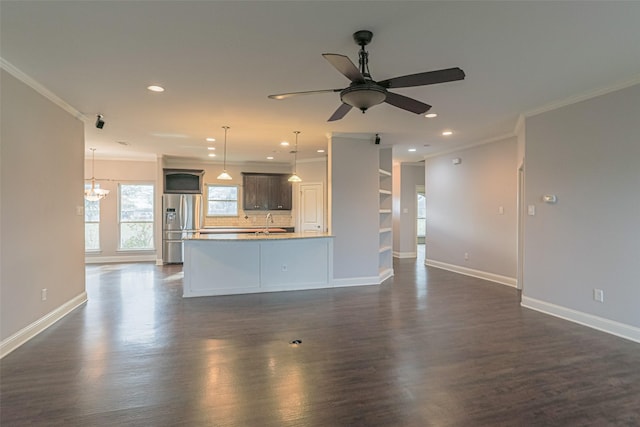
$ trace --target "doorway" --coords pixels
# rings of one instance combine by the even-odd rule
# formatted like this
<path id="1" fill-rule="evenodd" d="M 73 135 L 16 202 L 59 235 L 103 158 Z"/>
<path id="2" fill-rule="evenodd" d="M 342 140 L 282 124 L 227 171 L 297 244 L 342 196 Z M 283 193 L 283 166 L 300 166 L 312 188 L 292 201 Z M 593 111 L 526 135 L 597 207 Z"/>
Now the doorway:
<path id="1" fill-rule="evenodd" d="M 424 257 L 425 253 L 426 235 L 426 204 L 425 185 L 416 185 L 416 240 L 418 257 Z"/>

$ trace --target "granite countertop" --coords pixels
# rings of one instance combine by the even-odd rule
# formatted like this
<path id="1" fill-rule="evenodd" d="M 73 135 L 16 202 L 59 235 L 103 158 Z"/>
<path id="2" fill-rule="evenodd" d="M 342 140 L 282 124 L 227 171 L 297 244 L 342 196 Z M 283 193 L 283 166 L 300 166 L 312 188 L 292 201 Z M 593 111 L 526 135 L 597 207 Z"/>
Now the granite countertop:
<path id="1" fill-rule="evenodd" d="M 254 233 L 226 233 L 222 234 L 208 233 L 194 233 L 187 236 L 184 240 L 197 240 L 220 241 L 227 241 L 231 240 L 235 241 L 246 240 L 286 240 L 299 239 L 322 238 L 326 238 L 335 237 L 328 233 L 284 233 L 280 232 L 267 234 L 261 233 L 257 235 Z"/>

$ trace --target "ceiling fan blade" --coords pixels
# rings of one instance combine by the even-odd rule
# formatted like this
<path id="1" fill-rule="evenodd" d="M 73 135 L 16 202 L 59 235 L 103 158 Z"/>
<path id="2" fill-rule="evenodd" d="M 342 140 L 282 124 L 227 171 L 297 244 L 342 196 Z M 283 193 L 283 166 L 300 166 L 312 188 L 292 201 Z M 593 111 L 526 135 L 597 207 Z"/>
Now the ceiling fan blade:
<path id="1" fill-rule="evenodd" d="M 278 94 L 268 95 L 268 98 L 280 100 L 295 96 L 302 95 L 317 94 L 321 93 L 338 92 L 342 91 L 344 89 L 327 89 L 325 90 L 305 91 L 301 92 L 297 92 Z"/>
<path id="2" fill-rule="evenodd" d="M 341 119 L 353 108 L 350 104 L 343 103 L 333 114 L 328 120 L 329 122 L 334 121 L 336 121 Z"/>
<path id="3" fill-rule="evenodd" d="M 388 89 L 391 88 L 401 88 L 435 84 L 465 79 L 465 75 L 464 71 L 457 67 L 453 68 L 439 70 L 420 73 L 393 78 L 378 82 L 378 84 Z"/>
<path id="4" fill-rule="evenodd" d="M 428 111 L 432 107 L 429 105 L 421 102 L 411 98 L 391 92 L 387 92 L 385 102 L 396 107 L 412 112 L 416 114 L 422 114 Z"/>
<path id="5" fill-rule="evenodd" d="M 336 54 L 325 53 L 321 55 L 330 62 L 338 71 L 344 75 L 353 82 L 364 82 L 364 78 L 360 71 L 355 65 L 347 56 Z"/>

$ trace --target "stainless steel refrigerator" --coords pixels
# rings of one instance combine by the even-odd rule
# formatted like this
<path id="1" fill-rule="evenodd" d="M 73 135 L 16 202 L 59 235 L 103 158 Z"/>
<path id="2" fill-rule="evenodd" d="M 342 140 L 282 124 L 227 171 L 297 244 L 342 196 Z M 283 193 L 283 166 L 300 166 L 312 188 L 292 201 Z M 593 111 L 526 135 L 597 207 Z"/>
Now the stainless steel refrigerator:
<path id="1" fill-rule="evenodd" d="M 203 222 L 203 215 L 202 194 L 164 194 L 162 207 L 163 217 L 163 263 L 183 263 L 183 238 L 189 233 L 196 232 L 202 228 Z"/>

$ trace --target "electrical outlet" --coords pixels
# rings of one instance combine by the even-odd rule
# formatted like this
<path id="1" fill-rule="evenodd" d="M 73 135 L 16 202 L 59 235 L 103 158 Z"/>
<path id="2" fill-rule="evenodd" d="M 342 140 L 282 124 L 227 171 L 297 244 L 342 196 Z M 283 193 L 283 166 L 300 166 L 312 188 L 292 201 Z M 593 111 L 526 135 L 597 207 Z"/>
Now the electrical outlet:
<path id="1" fill-rule="evenodd" d="M 288 271 L 288 266 L 285 264 L 284 263 L 281 267 L 281 271 L 285 272 Z"/>
<path id="2" fill-rule="evenodd" d="M 41 299 L 42 301 L 46 301 L 47 299 L 47 289 L 45 288 L 44 287 L 41 291 Z"/>
<path id="3" fill-rule="evenodd" d="M 593 299 L 598 302 L 604 302 L 604 292 L 602 289 L 598 289 L 594 288 L 593 291 Z"/>
<path id="4" fill-rule="evenodd" d="M 464 254 L 464 258 L 465 260 L 469 260 L 469 255 L 466 251 Z"/>

